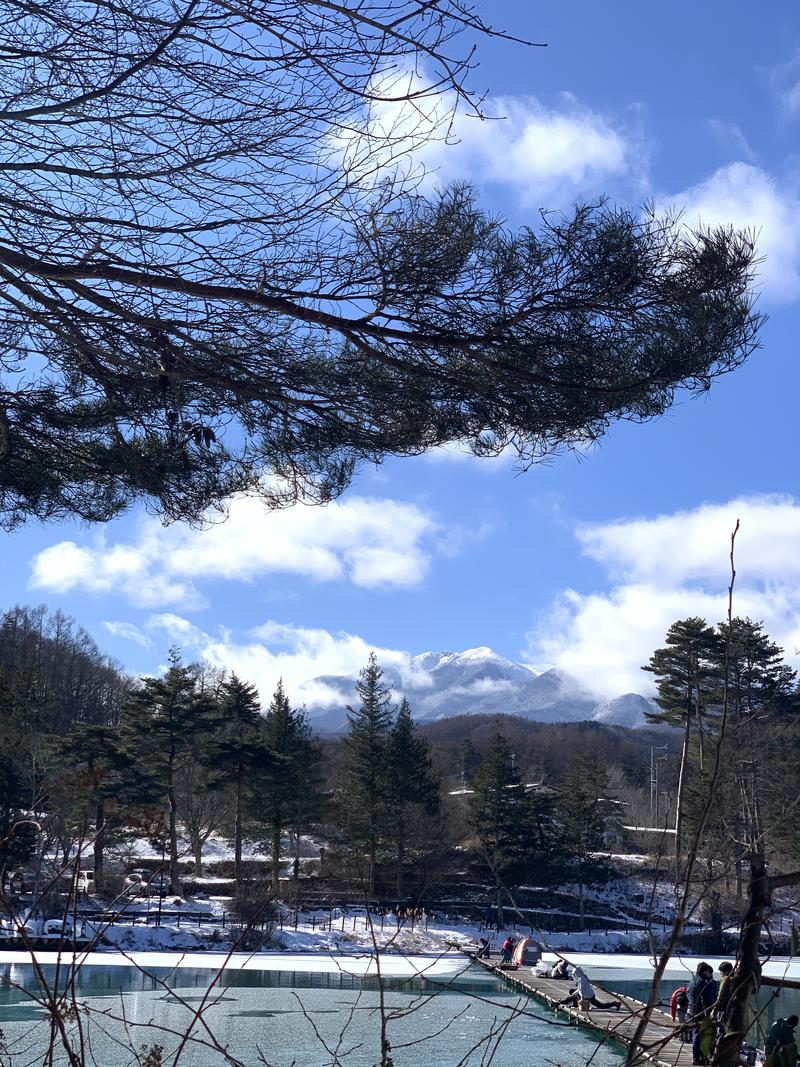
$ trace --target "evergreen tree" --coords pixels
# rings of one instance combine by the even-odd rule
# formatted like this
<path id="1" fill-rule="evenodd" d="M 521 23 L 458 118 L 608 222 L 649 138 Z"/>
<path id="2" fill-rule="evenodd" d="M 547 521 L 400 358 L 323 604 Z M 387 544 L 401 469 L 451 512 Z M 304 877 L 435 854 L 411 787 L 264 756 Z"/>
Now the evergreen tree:
<path id="1" fill-rule="evenodd" d="M 117 812 L 125 805 L 148 798 L 148 785 L 153 789 L 148 775 L 143 779 L 138 773 L 132 773 L 136 761 L 133 753 L 125 745 L 121 727 L 79 723 L 75 725 L 65 741 L 62 750 L 65 757 L 75 768 L 72 778 L 75 806 L 84 817 L 79 836 L 82 841 L 88 834 L 92 840 L 94 878 L 96 889 L 101 892 L 104 888 L 105 850 L 107 838 L 115 820 L 108 817 L 109 802 L 113 802 L 113 807 Z"/>
<path id="2" fill-rule="evenodd" d="M 258 691 L 254 686 L 241 680 L 235 674 L 221 685 L 220 696 L 221 734 L 215 744 L 214 759 L 220 774 L 232 794 L 233 822 L 234 869 L 236 889 L 240 888 L 242 877 L 243 822 L 248 788 L 254 778 L 269 761 L 269 750 L 263 735 Z"/>
<path id="3" fill-rule="evenodd" d="M 359 702 L 356 708 L 348 706 L 349 733 L 346 739 L 345 769 L 341 805 L 352 845 L 365 858 L 367 867 L 366 888 L 371 898 L 375 891 L 375 874 L 379 841 L 387 823 L 388 809 L 387 777 L 389 739 L 392 723 L 389 686 L 382 681 L 382 672 L 374 652 L 370 656 L 366 667 L 361 670 L 356 686 Z"/>
<path id="4" fill-rule="evenodd" d="M 413 827 L 414 816 L 433 816 L 438 812 L 440 801 L 440 784 L 432 769 L 430 747 L 426 741 L 417 735 L 408 702 L 404 697 L 389 736 L 387 758 L 387 796 L 389 808 L 388 834 L 394 847 L 396 874 L 396 893 L 399 899 L 403 894 L 403 867 Z"/>
<path id="5" fill-rule="evenodd" d="M 469 799 L 469 814 L 471 828 L 479 840 L 481 852 L 495 882 L 498 924 L 502 925 L 503 888 L 518 881 L 530 867 L 534 847 L 532 807 L 519 775 L 513 765 L 512 754 L 505 738 L 497 731 L 492 737 L 482 763 L 472 780 L 472 793 Z"/>
<path id="6" fill-rule="evenodd" d="M 723 824 L 716 829 L 722 851 L 729 858 L 733 847 L 735 857 L 737 894 L 741 896 L 743 889 L 742 859 L 746 853 L 767 852 L 767 828 L 774 820 L 779 827 L 783 820 L 767 818 L 768 812 L 780 811 L 786 796 L 796 794 L 794 756 L 789 754 L 794 712 L 797 706 L 795 672 L 783 663 L 783 650 L 768 637 L 761 623 L 738 617 L 717 626 L 719 638 L 716 660 L 717 688 L 716 704 L 720 707 L 726 699 L 727 719 L 721 778 L 717 788 L 716 821 Z M 787 756 L 792 764 L 787 781 L 786 768 Z"/>
<path id="7" fill-rule="evenodd" d="M 288 799 L 286 827 L 294 841 L 293 876 L 296 900 L 299 887 L 299 875 L 301 835 L 320 823 L 324 815 L 326 806 L 323 773 L 323 753 L 320 744 L 312 735 L 310 726 L 303 711 L 301 720 L 303 733 L 298 752 L 298 772 L 294 794 Z"/>
<path id="8" fill-rule="evenodd" d="M 263 740 L 269 755 L 269 761 L 264 766 L 259 777 L 260 802 L 257 807 L 268 826 L 273 889 L 277 890 L 279 877 L 281 841 L 284 830 L 294 823 L 301 821 L 299 814 L 303 803 L 303 794 L 310 788 L 313 777 L 311 768 L 314 758 L 309 726 L 304 713 L 293 709 L 280 679 L 263 721 Z"/>
<path id="9" fill-rule="evenodd" d="M 172 893 L 181 894 L 177 832 L 178 812 L 178 779 L 185 762 L 193 758 L 193 741 L 198 733 L 207 734 L 214 726 L 214 702 L 208 694 L 198 694 L 193 669 L 181 664 L 179 653 L 173 649 L 170 653 L 170 666 L 162 679 L 145 678 L 124 709 L 124 728 L 126 740 L 135 752 L 139 765 L 154 776 L 163 790 L 168 812 L 169 875 Z"/>
<path id="10" fill-rule="evenodd" d="M 38 831 L 27 815 L 29 798 L 28 783 L 20 757 L 22 745 L 22 736 L 16 715 L 12 689 L 7 680 L 4 669 L 0 666 L 0 888 L 4 885 L 7 870 L 28 859 L 35 851 Z"/>
<path id="11" fill-rule="evenodd" d="M 608 783 L 606 769 L 594 761 L 580 756 L 565 780 L 563 790 L 557 803 L 557 817 L 562 828 L 564 850 L 568 858 L 575 864 L 579 889 L 579 910 L 582 929 L 584 925 L 584 889 L 585 879 L 590 867 L 590 854 L 602 846 L 605 823 L 604 801 Z"/>
<path id="12" fill-rule="evenodd" d="M 703 764 L 703 740 L 704 716 L 714 692 L 714 668 L 718 653 L 718 635 L 702 618 L 693 617 L 675 622 L 668 630 L 664 647 L 655 651 L 650 660 L 642 669 L 655 675 L 658 689 L 656 701 L 661 711 L 647 714 L 648 721 L 682 727 L 684 735 L 679 775 L 676 805 L 675 840 L 676 877 L 679 876 L 682 852 L 682 832 L 692 730 L 694 725 L 698 736 L 700 768 Z"/>

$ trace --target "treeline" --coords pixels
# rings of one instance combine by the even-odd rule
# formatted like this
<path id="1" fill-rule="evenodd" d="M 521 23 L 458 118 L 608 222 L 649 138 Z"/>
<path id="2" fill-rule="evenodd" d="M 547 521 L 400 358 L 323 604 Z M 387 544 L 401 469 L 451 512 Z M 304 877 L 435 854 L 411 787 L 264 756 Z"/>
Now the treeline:
<path id="1" fill-rule="evenodd" d="M 649 730 L 633 730 L 593 723 L 542 724 L 515 717 L 459 717 L 417 727 L 407 701 L 396 704 L 374 655 L 358 677 L 343 737 L 316 738 L 302 709 L 294 708 L 280 683 L 265 702 L 250 682 L 201 663 L 184 663 L 174 650 L 162 678 L 129 678 L 71 618 L 39 608 L 15 608 L 0 615 L 0 867 L 4 870 L 44 853 L 69 856 L 79 841 L 92 850 L 96 882 L 102 886 L 109 848 L 119 853 L 129 839 L 146 838 L 164 857 L 174 893 L 180 892 L 185 840 L 199 876 L 203 849 L 212 834 L 231 842 L 235 882 L 245 878 L 245 843 L 267 858 L 270 882 L 277 887 L 287 837 L 295 842 L 294 873 L 298 877 L 301 835 L 313 833 L 324 846 L 323 876 L 329 883 L 397 897 L 453 876 L 493 883 L 498 891 L 574 877 L 579 886 L 599 873 L 596 857 L 610 824 L 626 820 L 645 825 L 651 747 L 666 746 L 660 781 L 674 799 L 662 807 L 661 823 L 677 831 L 668 843 L 678 865 L 701 822 L 700 851 L 709 873 L 726 866 L 738 892 L 742 891 L 744 858 L 755 849 L 779 857 L 800 855 L 795 823 L 800 790 L 797 680 L 762 626 L 746 618 L 715 626 L 696 618 L 677 621 L 645 667 L 654 677 L 659 691 Z"/>
<path id="2" fill-rule="evenodd" d="M 425 886 L 466 859 L 474 876 L 508 887 L 519 881 L 552 877 L 567 863 L 588 861 L 588 852 L 602 843 L 603 814 L 597 802 L 606 785 L 605 771 L 596 754 L 559 778 L 561 788 L 526 789 L 529 764 L 491 722 L 480 742 L 440 742 L 418 730 L 406 700 L 396 706 L 374 655 L 360 674 L 348 713 L 348 733 L 341 739 L 315 739 L 303 710 L 293 708 L 280 683 L 265 708 L 250 682 L 202 664 L 185 664 L 174 649 L 162 678 L 131 679 L 97 649 L 90 637 L 62 614 L 16 607 L 0 617 L 0 800 L 4 830 L 0 862 L 4 870 L 36 855 L 70 856 L 79 842 L 92 851 L 96 884 L 104 886 L 108 849 L 142 836 L 163 854 L 173 891 L 181 892 L 181 838 L 188 840 L 198 876 L 204 844 L 216 833 L 231 842 L 236 883 L 244 879 L 243 849 L 246 842 L 268 857 L 271 883 L 278 886 L 282 841 L 313 832 L 325 843 L 325 875 L 332 882 L 399 897 Z M 442 784 L 445 765 L 467 767 L 469 790 L 466 794 Z"/>
<path id="3" fill-rule="evenodd" d="M 435 765 L 446 780 L 456 782 L 463 772 L 469 782 L 493 734 L 500 730 L 513 750 L 526 782 L 539 781 L 559 788 L 578 762 L 587 760 L 598 762 L 614 772 L 615 777 L 633 788 L 642 788 L 648 785 L 650 747 L 666 745 L 671 752 L 680 751 L 680 738 L 676 731 L 662 728 L 631 728 L 590 721 L 559 723 L 543 723 L 512 715 L 487 716 L 474 714 L 454 716 L 421 726 L 422 735 L 431 743 Z"/>

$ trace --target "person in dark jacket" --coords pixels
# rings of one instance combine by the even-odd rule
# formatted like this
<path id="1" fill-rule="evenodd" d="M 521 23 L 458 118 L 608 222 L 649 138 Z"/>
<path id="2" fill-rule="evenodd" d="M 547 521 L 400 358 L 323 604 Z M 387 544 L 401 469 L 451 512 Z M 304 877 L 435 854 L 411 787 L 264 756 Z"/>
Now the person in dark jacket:
<path id="1" fill-rule="evenodd" d="M 797 1063 L 797 1045 L 794 1031 L 798 1023 L 798 1015 L 790 1015 L 787 1019 L 779 1018 L 773 1023 L 768 1033 L 766 1041 L 766 1049 L 774 1058 L 781 1057 L 775 1061 L 783 1067 L 794 1067 Z"/>
<path id="2" fill-rule="evenodd" d="M 688 1012 L 691 1023 L 694 1028 L 694 1037 L 692 1046 L 693 1058 L 693 1064 L 698 1065 L 706 1064 L 707 1060 L 703 1055 L 700 1047 L 704 1021 L 709 1019 L 712 1009 L 716 1003 L 718 990 L 717 985 L 713 978 L 713 968 L 708 963 L 702 962 L 697 965 L 695 976 L 688 990 L 689 1007 Z"/>

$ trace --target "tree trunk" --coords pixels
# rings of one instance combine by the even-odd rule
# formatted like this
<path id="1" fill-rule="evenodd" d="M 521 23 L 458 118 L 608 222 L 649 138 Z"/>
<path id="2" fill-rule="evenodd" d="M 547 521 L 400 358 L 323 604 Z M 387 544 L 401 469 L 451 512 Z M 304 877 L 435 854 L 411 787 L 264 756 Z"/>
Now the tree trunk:
<path id="1" fill-rule="evenodd" d="M 376 858 L 376 844 L 374 832 L 371 831 L 369 845 L 369 860 L 368 883 L 368 892 L 369 898 L 371 901 L 375 894 L 375 880 Z"/>
<path id="2" fill-rule="evenodd" d="M 182 895 L 182 889 L 180 880 L 178 858 L 177 817 L 177 806 L 174 787 L 170 776 L 170 781 L 167 791 L 169 810 L 169 867 L 170 887 L 172 894 Z"/>
<path id="3" fill-rule="evenodd" d="M 401 834 L 396 843 L 396 895 L 399 901 L 402 897 L 404 887 L 403 882 L 403 867 L 405 852 L 404 842 Z"/>
<path id="4" fill-rule="evenodd" d="M 750 856 L 751 878 L 748 890 L 748 906 L 742 922 L 735 970 L 730 978 L 731 992 L 724 1020 L 724 1034 L 719 1041 L 711 1062 L 712 1067 L 737 1067 L 739 1052 L 748 1032 L 748 1009 L 751 996 L 758 986 L 761 973 L 759 954 L 759 945 L 764 918 L 770 909 L 770 881 L 767 874 L 763 855 L 759 853 Z"/>
<path id="5" fill-rule="evenodd" d="M 724 951 L 721 903 L 721 895 L 714 887 L 714 878 L 713 863 L 710 856 L 707 860 L 707 873 L 708 885 L 706 890 L 708 906 L 708 920 L 711 934 L 710 951 L 721 955 Z"/>
<path id="6" fill-rule="evenodd" d="M 102 892 L 104 887 L 104 848 L 105 826 L 105 801 L 102 797 L 97 800 L 95 818 L 95 833 L 93 847 L 94 880 L 96 892 Z"/>
<path id="7" fill-rule="evenodd" d="M 199 879 L 202 875 L 202 847 L 203 843 L 199 835 L 193 833 L 192 838 L 193 857 L 194 856 L 195 877 Z"/>
<path id="8" fill-rule="evenodd" d="M 502 887 L 498 884 L 496 888 L 497 928 L 498 932 L 504 926 L 503 905 L 503 892 Z"/>
<path id="9" fill-rule="evenodd" d="M 578 867 L 579 904 L 579 913 L 581 930 L 585 930 L 585 916 L 584 893 L 583 875 L 582 866 L 582 862 L 579 858 Z"/>
<path id="10" fill-rule="evenodd" d="M 237 777 L 235 793 L 234 851 L 234 872 L 236 892 L 240 890 L 242 875 L 242 777 L 240 772 Z"/>
<path id="11" fill-rule="evenodd" d="M 737 813 L 734 823 L 734 835 L 736 852 L 735 865 L 736 897 L 740 900 L 743 895 L 743 870 L 742 857 L 739 851 L 740 847 L 739 843 L 742 837 L 741 830 L 741 819 L 739 814 Z"/>
<path id="12" fill-rule="evenodd" d="M 295 845 L 295 851 L 293 863 L 294 899 L 296 909 L 299 905 L 299 878 L 300 856 L 300 832 L 298 828 L 294 835 Z"/>
<path id="13" fill-rule="evenodd" d="M 281 837 L 281 825 L 280 820 L 274 819 L 272 825 L 272 887 L 273 891 L 277 892 L 279 887 L 280 861 Z"/>
<path id="14" fill-rule="evenodd" d="M 683 806 L 688 764 L 691 717 L 691 695 L 692 691 L 690 687 L 687 705 L 686 719 L 679 774 L 676 804 L 675 829 L 675 877 L 676 885 L 680 878 L 680 873 L 682 849 L 682 828 Z"/>

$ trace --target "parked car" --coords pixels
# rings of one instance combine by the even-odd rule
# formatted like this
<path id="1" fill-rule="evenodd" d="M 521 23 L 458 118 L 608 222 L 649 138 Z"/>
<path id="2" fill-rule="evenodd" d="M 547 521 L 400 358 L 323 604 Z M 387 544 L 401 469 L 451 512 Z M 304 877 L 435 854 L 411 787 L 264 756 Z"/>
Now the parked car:
<path id="1" fill-rule="evenodd" d="M 51 887 L 60 893 L 67 894 L 74 890 L 77 894 L 95 894 L 94 870 L 80 870 L 75 876 L 69 867 L 63 868 L 44 865 L 41 871 L 39 885 L 40 890 Z M 8 884 L 12 893 L 25 894 L 33 892 L 37 880 L 33 870 L 26 868 L 20 868 L 11 872 L 8 876 Z"/>
<path id="2" fill-rule="evenodd" d="M 33 892 L 35 881 L 35 877 L 32 871 L 25 869 L 18 869 L 11 872 L 8 876 L 8 884 L 11 892 L 18 894 L 25 894 Z"/>
<path id="3" fill-rule="evenodd" d="M 125 895 L 132 896 L 166 896 L 170 890 L 170 879 L 164 875 L 145 869 L 133 869 L 126 877 L 124 891 Z"/>

